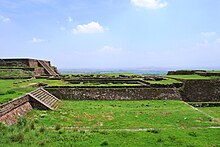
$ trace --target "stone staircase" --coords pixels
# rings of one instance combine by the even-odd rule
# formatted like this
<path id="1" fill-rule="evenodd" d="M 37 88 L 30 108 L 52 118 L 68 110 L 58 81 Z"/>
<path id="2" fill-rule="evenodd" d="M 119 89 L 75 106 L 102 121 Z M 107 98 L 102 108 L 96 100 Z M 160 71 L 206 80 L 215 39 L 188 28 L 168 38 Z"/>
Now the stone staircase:
<path id="1" fill-rule="evenodd" d="M 51 110 L 55 110 L 58 106 L 58 104 L 62 101 L 60 100 L 51 94 L 47 91 L 42 88 L 38 88 L 38 89 L 29 93 L 30 98 L 31 97 Z"/>
<path id="2" fill-rule="evenodd" d="M 50 67 L 51 66 L 46 65 L 48 64 L 41 60 L 38 60 L 38 63 L 50 74 L 48 75 L 55 76 L 59 76 L 59 74 L 54 71 L 55 70 Z"/>

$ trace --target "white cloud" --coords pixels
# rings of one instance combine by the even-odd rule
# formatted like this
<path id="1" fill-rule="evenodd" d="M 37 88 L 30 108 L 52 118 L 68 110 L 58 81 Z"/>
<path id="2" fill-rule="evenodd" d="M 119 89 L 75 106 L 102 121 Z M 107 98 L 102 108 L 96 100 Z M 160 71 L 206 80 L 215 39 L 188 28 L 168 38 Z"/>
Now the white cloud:
<path id="1" fill-rule="evenodd" d="M 168 5 L 166 1 L 162 2 L 159 0 L 131 0 L 131 4 L 132 2 L 135 6 L 140 7 L 146 8 L 149 9 L 158 9 L 167 7 L 167 5 Z"/>
<path id="2" fill-rule="evenodd" d="M 73 33 L 76 34 L 81 33 L 88 34 L 97 33 L 104 32 L 104 30 L 103 26 L 102 26 L 97 22 L 89 22 L 91 23 L 81 25 L 77 25 L 77 26 L 74 30 L 73 28 Z"/>
<path id="3" fill-rule="evenodd" d="M 211 37 L 216 35 L 216 32 L 201 32 L 200 35 L 204 37 Z"/>
<path id="4" fill-rule="evenodd" d="M 74 20 L 69 16 L 67 20 L 68 22 L 72 22 Z"/>
<path id="5" fill-rule="evenodd" d="M 101 52 L 110 53 L 118 53 L 122 51 L 122 49 L 121 48 L 117 48 L 110 46 L 107 45 L 100 49 Z"/>
<path id="6" fill-rule="evenodd" d="M 220 43 L 220 38 L 218 38 L 217 41 L 217 43 Z"/>
<path id="7" fill-rule="evenodd" d="M 8 22 L 12 20 L 11 19 L 7 17 L 1 16 L 0 14 L 0 21 L 4 22 Z"/>
<path id="8" fill-rule="evenodd" d="M 46 41 L 40 38 L 33 37 L 31 41 L 33 43 L 40 43 Z"/>

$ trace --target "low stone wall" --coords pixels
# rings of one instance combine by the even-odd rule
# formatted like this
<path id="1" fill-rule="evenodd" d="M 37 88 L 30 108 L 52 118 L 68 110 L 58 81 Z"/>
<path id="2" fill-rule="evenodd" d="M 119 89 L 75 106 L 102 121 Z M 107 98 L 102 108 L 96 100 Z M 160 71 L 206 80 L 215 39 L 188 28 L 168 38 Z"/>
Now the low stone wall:
<path id="1" fill-rule="evenodd" d="M 67 100 L 167 100 L 181 100 L 181 96 L 178 90 L 179 89 L 171 88 L 138 88 L 140 87 L 134 88 L 129 88 L 131 87 L 123 88 L 113 88 L 115 87 L 109 88 L 101 88 L 103 87 L 96 88 L 98 87 L 90 88 L 55 88 L 49 87 L 51 88 L 44 88 L 48 91 L 55 96 L 60 99 Z"/>
<path id="2" fill-rule="evenodd" d="M 201 102 L 216 101 L 220 101 L 220 80 L 185 80 L 184 82 L 183 80 L 184 86 L 181 92 L 181 95 L 184 101 L 191 102 Z"/>
<path id="3" fill-rule="evenodd" d="M 24 96 L 9 102 L 2 105 L 0 105 L 0 122 L 4 123 L 5 124 L 10 125 L 16 123 L 18 118 L 21 116 L 25 115 L 34 108 L 32 106 L 29 102 L 29 96 L 27 95 Z"/>
<path id="4" fill-rule="evenodd" d="M 30 111 L 34 108 L 42 110 L 47 110 L 49 109 L 42 104 L 38 102 L 34 99 L 29 96 L 30 95 L 26 95 L 21 97 L 20 97 L 7 103 L 0 105 L 0 122 L 5 123 L 3 124 L 11 125 L 17 122 L 17 121 L 19 117 L 24 116 Z"/>

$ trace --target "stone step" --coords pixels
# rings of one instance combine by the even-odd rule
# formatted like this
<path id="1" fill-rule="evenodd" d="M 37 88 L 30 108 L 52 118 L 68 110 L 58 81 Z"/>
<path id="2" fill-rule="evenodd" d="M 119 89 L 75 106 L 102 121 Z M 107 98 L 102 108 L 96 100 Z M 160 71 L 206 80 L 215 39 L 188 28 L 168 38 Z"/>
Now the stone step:
<path id="1" fill-rule="evenodd" d="M 48 92 L 42 88 L 40 88 L 34 91 L 29 94 L 30 96 L 38 101 L 47 107 L 52 110 L 55 110 L 57 108 L 60 101 L 60 100 Z"/>
<path id="2" fill-rule="evenodd" d="M 55 69 L 53 69 L 49 66 L 43 61 L 40 60 L 38 61 L 42 66 L 50 75 L 54 75 L 55 76 L 60 75 L 58 74 L 53 70 Z"/>

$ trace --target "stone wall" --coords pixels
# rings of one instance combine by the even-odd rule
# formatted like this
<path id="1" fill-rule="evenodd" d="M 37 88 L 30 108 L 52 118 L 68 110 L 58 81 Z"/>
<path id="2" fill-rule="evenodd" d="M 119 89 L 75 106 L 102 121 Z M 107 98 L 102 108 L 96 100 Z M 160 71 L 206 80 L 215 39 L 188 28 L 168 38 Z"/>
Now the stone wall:
<path id="1" fill-rule="evenodd" d="M 38 67 L 39 65 L 37 60 L 33 59 L 29 59 L 28 61 L 29 67 Z"/>
<path id="2" fill-rule="evenodd" d="M 128 87 L 124 88 L 102 88 L 98 87 L 92 88 L 55 88 L 49 87 L 51 88 L 44 88 L 48 91 L 55 96 L 60 99 L 67 100 L 167 100 L 165 99 L 174 100 L 181 100 L 181 96 L 178 90 L 179 89 L 171 88 L 139 88 L 141 87 L 133 88 Z"/>
<path id="3" fill-rule="evenodd" d="M 213 101 L 220 101 L 220 80 L 185 80 L 184 82 L 183 80 L 184 86 L 181 92 L 181 95 L 184 101 L 191 102 L 197 102 L 204 101 L 202 102 Z"/>
<path id="4" fill-rule="evenodd" d="M 25 115 L 30 111 L 33 109 L 30 103 L 29 102 L 29 96 L 27 95 L 24 96 L 9 102 L 2 105 L 0 105 L 0 122 L 4 123 L 5 124 L 10 125 L 16 123 L 17 119 L 21 116 Z"/>
<path id="5" fill-rule="evenodd" d="M 35 68 L 34 71 L 34 72 L 36 76 L 43 75 L 47 75 L 47 74 L 44 68 L 43 68 L 37 67 L 39 68 Z"/>
<path id="6" fill-rule="evenodd" d="M 197 73 L 198 72 L 207 72 L 204 70 L 179 70 L 175 71 L 168 71 L 167 75 L 192 75 Z"/>
<path id="7" fill-rule="evenodd" d="M 48 110 L 48 108 L 42 104 L 38 102 L 34 99 L 29 96 L 30 95 L 26 95 L 21 97 L 20 97 L 7 103 L 0 105 L 0 122 L 5 123 L 3 124 L 11 125 L 17 122 L 17 121 L 19 117 L 24 116 L 30 111 L 34 108 L 36 108 L 42 110 Z"/>
<path id="8" fill-rule="evenodd" d="M 0 59 L 0 66 L 21 66 L 28 67 L 29 65 L 29 59 Z"/>

